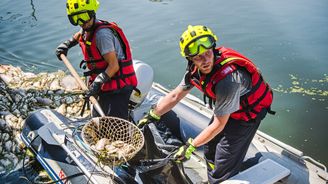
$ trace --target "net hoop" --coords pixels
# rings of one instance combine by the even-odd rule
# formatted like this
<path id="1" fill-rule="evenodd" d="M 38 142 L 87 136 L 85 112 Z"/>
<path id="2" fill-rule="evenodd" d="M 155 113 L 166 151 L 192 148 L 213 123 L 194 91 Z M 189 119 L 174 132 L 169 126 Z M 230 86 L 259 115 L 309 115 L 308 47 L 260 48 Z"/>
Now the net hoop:
<path id="1" fill-rule="evenodd" d="M 102 117 L 92 118 L 89 122 L 84 125 L 82 129 L 81 136 L 83 141 L 92 151 L 101 163 L 105 165 L 112 166 L 116 166 L 128 161 L 132 158 L 140 151 L 144 144 L 144 136 L 141 130 L 137 126 L 130 122 L 126 120 L 120 118 L 107 116 L 108 117 Z M 99 151 L 96 147 L 97 142 L 103 138 L 108 139 L 111 144 L 116 145 L 115 143 L 121 144 L 119 148 L 110 147 L 110 149 L 106 149 Z M 113 150 L 118 150 L 116 152 Z"/>

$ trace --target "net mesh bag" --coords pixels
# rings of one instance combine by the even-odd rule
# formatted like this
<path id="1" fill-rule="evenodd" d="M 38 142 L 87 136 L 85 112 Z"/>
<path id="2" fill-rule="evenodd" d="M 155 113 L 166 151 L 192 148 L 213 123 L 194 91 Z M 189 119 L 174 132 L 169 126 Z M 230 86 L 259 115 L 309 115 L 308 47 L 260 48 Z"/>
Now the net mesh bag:
<path id="1" fill-rule="evenodd" d="M 84 125 L 81 134 L 83 140 L 90 148 L 94 153 L 100 162 L 105 165 L 114 166 L 119 165 L 131 159 L 143 146 L 144 142 L 144 138 L 143 134 L 138 127 L 131 123 L 123 119 L 114 117 L 101 117 L 97 118 L 94 118 Z"/>

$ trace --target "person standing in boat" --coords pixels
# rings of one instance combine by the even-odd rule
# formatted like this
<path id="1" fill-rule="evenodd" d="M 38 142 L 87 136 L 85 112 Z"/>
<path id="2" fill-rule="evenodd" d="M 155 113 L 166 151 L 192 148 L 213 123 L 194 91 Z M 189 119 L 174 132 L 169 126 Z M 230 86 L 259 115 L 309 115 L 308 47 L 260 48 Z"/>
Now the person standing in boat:
<path id="1" fill-rule="evenodd" d="M 212 108 L 214 114 L 208 126 L 198 135 L 194 139 L 189 138 L 186 145 L 182 146 L 174 156 L 179 161 L 184 161 L 190 158 L 191 154 L 195 151 L 197 147 L 204 145 L 204 153 L 207 164 L 208 176 L 209 183 L 219 183 L 233 176 L 238 173 L 249 146 L 262 120 L 268 112 L 274 114 L 270 109 L 273 98 L 272 91 L 269 86 L 264 80 L 260 72 L 251 60 L 239 53 L 229 48 L 221 47 L 216 48 L 217 37 L 213 33 L 208 27 L 201 25 L 193 26 L 189 25 L 187 30 L 183 33 L 180 39 L 180 43 L 181 55 L 186 58 L 188 63 L 186 72 L 181 82 L 174 90 L 169 93 L 161 100 L 138 122 L 138 126 L 142 127 L 146 124 L 159 121 L 161 116 L 170 110 L 183 98 L 187 95 L 194 86 L 204 93 L 204 102 Z"/>
<path id="2" fill-rule="evenodd" d="M 61 43 L 56 49 L 56 54 L 59 60 L 61 60 L 60 55 L 63 54 L 66 56 L 69 49 L 78 44 L 80 45 L 84 58 L 80 64 L 84 69 L 89 68 L 88 72 L 84 72 L 84 76 L 89 77 L 89 90 L 86 94 L 87 99 L 91 96 L 95 96 L 98 100 L 101 107 L 105 114 L 105 115 L 128 119 L 128 109 L 129 99 L 133 89 L 137 86 L 137 80 L 132 62 L 132 57 L 129 43 L 122 30 L 116 23 L 100 20 L 96 18 L 96 12 L 99 6 L 99 2 L 96 0 L 67 0 L 66 7 L 68 18 L 71 24 L 75 26 L 80 26 L 81 30 L 72 36 L 72 38 Z M 93 117 L 100 116 L 94 108 L 92 114 Z"/>

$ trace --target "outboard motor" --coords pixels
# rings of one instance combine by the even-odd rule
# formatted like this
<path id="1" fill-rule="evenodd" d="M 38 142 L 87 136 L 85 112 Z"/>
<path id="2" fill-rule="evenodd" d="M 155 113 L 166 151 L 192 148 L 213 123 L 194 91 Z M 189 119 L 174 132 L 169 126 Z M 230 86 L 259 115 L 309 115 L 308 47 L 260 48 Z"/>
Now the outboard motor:
<path id="1" fill-rule="evenodd" d="M 133 60 L 133 64 L 138 82 L 137 87 L 136 87 L 139 91 L 134 90 L 131 95 L 130 98 L 130 108 L 133 109 L 134 109 L 140 105 L 143 101 L 147 95 L 151 88 L 153 81 L 153 75 L 154 77 L 153 69 L 147 64 L 139 60 Z"/>

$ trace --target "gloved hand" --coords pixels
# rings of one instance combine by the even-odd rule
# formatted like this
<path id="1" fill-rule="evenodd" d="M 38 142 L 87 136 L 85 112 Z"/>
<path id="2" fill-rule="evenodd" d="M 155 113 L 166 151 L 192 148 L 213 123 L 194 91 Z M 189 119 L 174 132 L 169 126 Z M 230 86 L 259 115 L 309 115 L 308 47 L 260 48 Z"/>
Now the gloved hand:
<path id="1" fill-rule="evenodd" d="M 186 145 L 180 147 L 178 151 L 177 152 L 176 154 L 175 152 L 174 158 L 175 158 L 177 162 L 181 162 L 182 160 L 182 162 L 190 159 L 191 155 L 196 149 L 197 148 L 192 145 L 193 138 L 189 138 L 186 144 Z"/>
<path id="2" fill-rule="evenodd" d="M 103 83 L 110 81 L 110 77 L 108 76 L 106 72 L 103 72 L 98 75 L 90 86 L 89 90 L 86 92 L 86 96 L 88 99 L 91 95 L 92 96 L 96 97 L 99 93 L 101 91 L 101 87 Z"/>
<path id="3" fill-rule="evenodd" d="M 63 60 L 60 57 L 61 54 L 65 54 L 63 55 L 67 56 L 67 53 L 70 48 L 78 44 L 77 40 L 76 40 L 72 37 L 71 39 L 67 40 L 59 45 L 58 46 L 56 49 L 55 53 L 58 59 L 61 60 Z"/>
<path id="4" fill-rule="evenodd" d="M 140 120 L 139 120 L 137 125 L 140 129 L 141 128 L 147 124 L 148 124 L 152 122 L 158 122 L 160 120 L 160 116 L 156 115 L 153 111 L 153 109 L 149 109 L 151 110 Z"/>

